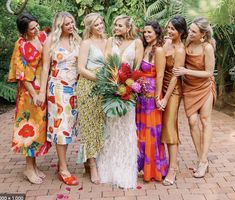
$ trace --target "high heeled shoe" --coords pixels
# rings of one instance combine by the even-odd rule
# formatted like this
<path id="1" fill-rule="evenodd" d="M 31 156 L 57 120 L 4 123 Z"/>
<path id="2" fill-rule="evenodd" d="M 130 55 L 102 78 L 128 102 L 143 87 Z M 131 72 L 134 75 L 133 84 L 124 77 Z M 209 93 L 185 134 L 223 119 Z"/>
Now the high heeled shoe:
<path id="1" fill-rule="evenodd" d="M 89 162 L 88 165 L 89 163 L 90 171 L 90 178 L 92 183 L 98 185 L 96 184 L 100 184 L 100 180 L 98 176 L 97 168 L 96 163 L 94 162 Z M 92 175 L 92 171 L 95 169 L 96 169 L 96 173 L 97 175 L 95 177 Z"/>
<path id="2" fill-rule="evenodd" d="M 168 169 L 168 173 L 171 172 L 173 173 L 173 175 L 172 179 L 170 179 L 166 176 L 162 183 L 164 186 L 170 186 L 174 184 L 176 180 L 176 177 L 178 172 L 178 168 L 174 168 L 172 167 Z"/>
<path id="3" fill-rule="evenodd" d="M 199 163 L 197 171 L 192 175 L 196 178 L 203 178 L 208 171 L 209 173 L 209 162 L 207 161 L 205 162 L 201 162 Z"/>
<path id="4" fill-rule="evenodd" d="M 79 183 L 76 178 L 76 177 L 72 175 L 68 177 L 63 177 L 59 172 L 58 175 L 58 179 L 63 182 L 67 185 L 74 186 L 78 185 Z"/>

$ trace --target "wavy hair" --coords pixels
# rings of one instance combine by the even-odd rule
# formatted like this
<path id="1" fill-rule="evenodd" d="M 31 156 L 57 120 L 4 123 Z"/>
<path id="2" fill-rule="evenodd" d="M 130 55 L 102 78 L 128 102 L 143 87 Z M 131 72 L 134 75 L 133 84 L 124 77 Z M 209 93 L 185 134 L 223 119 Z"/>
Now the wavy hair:
<path id="1" fill-rule="evenodd" d="M 199 18 L 196 18 L 191 22 L 198 26 L 199 29 L 201 33 L 205 33 L 205 34 L 204 38 L 203 36 L 204 42 L 206 42 L 210 43 L 213 47 L 215 50 L 216 46 L 216 43 L 214 38 L 213 37 L 213 30 L 207 19 L 206 19 L 202 17 L 197 17 Z"/>
<path id="2" fill-rule="evenodd" d="M 153 58 L 155 53 L 156 47 L 162 47 L 164 42 L 163 36 L 163 32 L 158 22 L 156 21 L 150 21 L 145 23 L 145 26 L 151 26 L 153 29 L 156 35 L 156 44 L 153 45 L 150 54 L 149 52 L 149 56 L 148 61 L 151 62 Z M 144 36 L 143 37 L 143 42 L 144 48 L 146 48 L 148 44 Z"/>
<path id="3" fill-rule="evenodd" d="M 124 15 L 121 15 L 117 16 L 114 20 L 113 25 L 115 25 L 118 20 L 123 19 L 125 20 L 125 24 L 128 29 L 129 27 L 129 30 L 126 36 L 126 39 L 130 39 L 131 40 L 136 39 L 137 36 L 136 27 L 134 23 L 132 18 L 130 16 Z M 115 35 L 115 28 L 113 28 L 113 32 L 112 30 L 114 37 L 119 37 Z"/>
<path id="4" fill-rule="evenodd" d="M 62 32 L 62 27 L 64 23 L 66 17 L 71 18 L 74 24 L 74 30 L 72 34 L 70 36 L 70 44 L 72 48 L 74 48 L 80 44 L 81 39 L 77 32 L 78 32 L 78 29 L 76 27 L 76 23 L 74 18 L 70 13 L 66 12 L 60 12 L 56 14 L 54 20 L 51 35 L 51 49 L 49 50 L 53 51 L 58 47 L 60 40 L 60 39 Z"/>
<path id="5" fill-rule="evenodd" d="M 98 13 L 91 13 L 87 15 L 86 15 L 84 19 L 84 23 L 85 27 L 83 34 L 83 39 L 89 39 L 92 35 L 92 28 L 96 21 L 96 20 L 101 19 L 104 25 L 104 22 L 102 16 Z M 101 37 L 104 38 L 106 37 L 104 33 Z"/>

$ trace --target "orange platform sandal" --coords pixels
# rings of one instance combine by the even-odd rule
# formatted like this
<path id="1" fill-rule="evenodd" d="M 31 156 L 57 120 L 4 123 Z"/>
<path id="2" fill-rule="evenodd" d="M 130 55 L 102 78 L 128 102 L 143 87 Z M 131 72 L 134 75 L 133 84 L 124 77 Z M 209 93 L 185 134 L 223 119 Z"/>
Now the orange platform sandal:
<path id="1" fill-rule="evenodd" d="M 75 176 L 72 175 L 68 177 L 64 177 L 60 174 L 58 172 L 58 179 L 66 184 L 71 186 L 75 186 L 79 184 L 79 183 Z"/>

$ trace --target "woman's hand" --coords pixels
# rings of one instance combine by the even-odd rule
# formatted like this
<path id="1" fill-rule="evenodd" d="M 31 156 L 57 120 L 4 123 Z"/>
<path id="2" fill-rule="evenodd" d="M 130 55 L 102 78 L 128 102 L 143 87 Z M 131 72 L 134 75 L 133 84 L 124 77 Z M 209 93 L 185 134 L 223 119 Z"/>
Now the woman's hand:
<path id="1" fill-rule="evenodd" d="M 156 98 L 156 106 L 158 110 L 164 111 L 164 110 L 161 106 L 161 100 Z"/>
<path id="2" fill-rule="evenodd" d="M 181 76 L 186 74 L 187 73 L 187 69 L 184 67 L 175 67 L 177 68 L 173 68 L 173 75 L 176 76 Z"/>
<path id="3" fill-rule="evenodd" d="M 40 92 L 37 96 L 36 99 L 37 97 L 36 101 L 36 105 L 38 106 L 42 106 L 45 102 L 46 95 L 45 94 Z"/>
<path id="4" fill-rule="evenodd" d="M 160 100 L 159 103 L 162 110 L 164 111 L 167 104 L 167 100 L 164 98 Z"/>
<path id="5" fill-rule="evenodd" d="M 34 93 L 32 96 L 33 102 L 35 106 L 39 106 L 38 103 L 38 94 Z"/>

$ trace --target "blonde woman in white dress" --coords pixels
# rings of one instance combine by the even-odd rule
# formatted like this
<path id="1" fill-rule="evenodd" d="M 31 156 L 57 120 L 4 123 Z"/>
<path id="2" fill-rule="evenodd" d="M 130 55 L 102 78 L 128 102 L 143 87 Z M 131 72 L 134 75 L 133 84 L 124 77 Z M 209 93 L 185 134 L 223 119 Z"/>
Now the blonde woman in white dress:
<path id="1" fill-rule="evenodd" d="M 108 136 L 105 142 L 104 147 L 101 152 L 97 159 L 98 168 L 98 172 L 102 183 L 110 183 L 117 186 L 125 189 L 132 188 L 136 188 L 137 180 L 137 156 L 138 152 L 137 143 L 136 127 L 135 118 L 135 108 L 131 108 L 127 114 L 121 117 L 107 118 L 106 121 L 105 132 Z M 121 59 L 122 63 L 127 63 L 133 68 L 135 63 L 139 66 L 141 61 L 143 57 L 143 45 L 141 40 L 136 38 L 136 28 L 133 21 L 130 17 L 125 15 L 117 16 L 114 22 L 114 27 L 113 32 L 114 36 L 108 39 L 105 52 L 106 58 L 110 55 L 115 54 L 119 55 Z"/>

